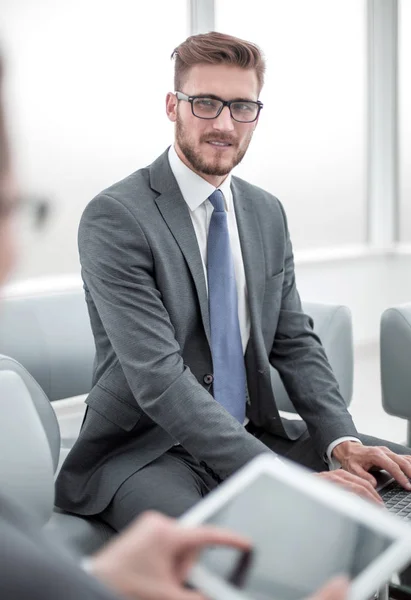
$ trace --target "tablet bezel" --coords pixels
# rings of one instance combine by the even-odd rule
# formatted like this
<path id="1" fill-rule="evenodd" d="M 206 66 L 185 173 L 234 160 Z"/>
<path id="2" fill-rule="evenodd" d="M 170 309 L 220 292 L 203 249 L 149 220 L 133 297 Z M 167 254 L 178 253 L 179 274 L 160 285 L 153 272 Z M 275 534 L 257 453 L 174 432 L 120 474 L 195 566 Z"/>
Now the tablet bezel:
<path id="1" fill-rule="evenodd" d="M 380 533 L 392 537 L 393 544 L 351 581 L 349 595 L 349 600 L 364 600 L 370 597 L 389 580 L 392 575 L 411 561 L 411 525 L 405 522 L 369 502 L 326 480 L 313 476 L 312 472 L 305 468 L 267 453 L 257 457 L 227 480 L 181 517 L 180 521 L 183 526 L 188 527 L 203 524 L 235 496 L 262 474 L 271 475 L 277 480 L 326 505 L 332 504 L 334 508 L 355 521 L 359 522 Z M 211 597 L 220 600 L 230 597 L 245 598 L 251 598 L 245 592 L 237 589 L 213 574 L 203 565 L 197 564 L 192 571 L 190 582 Z M 221 590 L 225 590 L 225 596 Z"/>

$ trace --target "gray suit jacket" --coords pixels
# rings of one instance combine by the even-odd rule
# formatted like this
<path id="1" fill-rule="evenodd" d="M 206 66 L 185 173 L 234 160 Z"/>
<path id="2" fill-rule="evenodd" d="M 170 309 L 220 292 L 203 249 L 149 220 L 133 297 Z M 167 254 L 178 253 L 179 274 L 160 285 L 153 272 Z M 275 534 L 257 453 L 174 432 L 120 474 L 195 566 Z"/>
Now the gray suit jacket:
<path id="1" fill-rule="evenodd" d="M 70 556 L 50 542 L 36 524 L 35 519 L 9 502 L 5 497 L 0 496 L 0 599 L 5 600 L 113 600 L 120 599 L 110 592 L 92 577 L 86 574 Z"/>
<path id="2" fill-rule="evenodd" d="M 133 473 L 179 443 L 222 481 L 251 459 L 268 450 L 213 399 L 211 386 L 213 368 L 210 350 L 210 327 L 205 279 L 199 250 L 189 211 L 173 175 L 165 152 L 150 166 L 140 170 L 102 192 L 86 208 L 79 227 L 79 247 L 86 298 L 96 345 L 96 354 L 93 387 L 86 401 L 88 409 L 81 432 L 63 467 L 57 482 L 57 505 L 64 509 L 86 515 L 98 513 L 105 508 L 120 485 Z M 278 369 L 296 409 L 305 421 L 319 454 L 323 456 L 329 443 L 340 436 L 357 434 L 319 340 L 313 332 L 311 319 L 303 313 L 295 282 L 293 256 L 284 210 L 277 199 L 265 191 L 233 176 L 232 188 L 248 290 L 251 332 L 245 355 L 249 396 L 247 415 L 253 423 L 274 434 L 292 439 L 298 438 L 306 425 L 280 419 L 271 387 L 270 364 Z"/>

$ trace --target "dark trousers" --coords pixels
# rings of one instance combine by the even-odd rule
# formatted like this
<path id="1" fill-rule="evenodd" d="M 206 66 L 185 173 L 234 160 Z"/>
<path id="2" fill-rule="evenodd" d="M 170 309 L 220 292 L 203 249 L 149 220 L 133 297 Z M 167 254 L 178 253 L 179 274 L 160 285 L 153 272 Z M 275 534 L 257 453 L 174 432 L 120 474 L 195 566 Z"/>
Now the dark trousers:
<path id="1" fill-rule="evenodd" d="M 166 453 L 127 479 L 120 487 L 109 505 L 101 514 L 101 518 L 118 532 L 126 526 L 138 515 L 146 510 L 156 510 L 172 517 L 179 517 L 219 484 L 216 480 L 199 462 L 180 446 L 175 446 Z M 256 432 L 256 436 L 269 448 L 278 454 L 296 462 L 317 472 L 328 470 L 327 466 L 315 450 L 307 431 L 296 441 L 287 440 L 267 433 Z M 360 434 L 359 438 L 367 446 L 386 446 L 398 454 L 411 454 L 411 450 L 404 446 L 369 436 Z"/>

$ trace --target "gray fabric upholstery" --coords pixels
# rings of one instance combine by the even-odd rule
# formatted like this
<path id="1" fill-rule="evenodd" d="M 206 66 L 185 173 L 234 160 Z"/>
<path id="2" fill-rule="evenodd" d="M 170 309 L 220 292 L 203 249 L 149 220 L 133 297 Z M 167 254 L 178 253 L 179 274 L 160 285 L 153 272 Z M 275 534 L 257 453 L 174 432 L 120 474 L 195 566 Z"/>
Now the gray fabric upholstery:
<path id="1" fill-rule="evenodd" d="M 22 379 L 16 372 L 3 369 L 0 373 L 0 405 L 1 409 L 0 432 L 0 488 L 6 495 L 36 514 L 43 524 L 47 522 L 53 509 L 54 499 L 54 469 L 48 441 L 41 421 L 32 400 L 29 392 Z"/>
<path id="2" fill-rule="evenodd" d="M 57 419 L 48 399 L 40 387 L 23 367 L 13 359 L 1 355 L 0 360 L 0 409 L 2 417 L 0 421 L 0 489 L 17 503 L 24 506 L 39 518 L 47 533 L 60 541 L 74 552 L 81 555 L 93 552 L 109 539 L 115 532 L 107 525 L 95 519 L 86 519 L 64 513 L 56 509 L 53 513 L 54 497 L 54 476 L 59 458 L 59 443 L 60 437 Z"/>
<path id="3" fill-rule="evenodd" d="M 336 305 L 330 305 L 308 302 L 303 302 L 303 308 L 306 313 L 311 316 L 314 322 L 314 330 L 322 341 L 328 358 L 340 387 L 340 391 L 347 405 L 351 402 L 353 391 L 353 343 L 352 320 L 350 311 L 346 306 Z M 295 413 L 295 409 L 276 370 L 272 368 L 272 382 L 277 404 L 281 410 Z"/>
<path id="4" fill-rule="evenodd" d="M 67 513 L 56 508 L 49 521 L 45 526 L 45 532 L 50 536 L 61 544 L 75 553 L 83 555 L 89 555 L 95 552 L 111 538 L 116 532 L 108 525 L 102 521 L 96 518 L 83 518 Z"/>
<path id="5" fill-rule="evenodd" d="M 87 393 L 91 389 L 92 370 L 95 348 L 82 289 L 79 285 L 79 290 L 64 292 L 39 294 L 15 297 L 5 297 L 2 301 L 2 308 L 0 316 L 0 353 L 12 357 L 24 366 L 40 385 L 51 401 Z"/>
<path id="6" fill-rule="evenodd" d="M 47 438 L 50 448 L 53 464 L 53 471 L 56 471 L 59 460 L 60 446 L 60 434 L 56 416 L 54 411 L 51 405 L 39 384 L 33 378 L 27 370 L 15 360 L 7 356 L 0 355 L 0 371 L 13 371 L 18 374 L 23 381 L 31 397 L 31 402 L 33 402 Z"/>
<path id="7" fill-rule="evenodd" d="M 406 419 L 411 420 L 411 304 L 405 304 L 387 309 L 382 315 L 380 329 L 380 353 L 382 400 L 385 411 L 389 414 Z"/>

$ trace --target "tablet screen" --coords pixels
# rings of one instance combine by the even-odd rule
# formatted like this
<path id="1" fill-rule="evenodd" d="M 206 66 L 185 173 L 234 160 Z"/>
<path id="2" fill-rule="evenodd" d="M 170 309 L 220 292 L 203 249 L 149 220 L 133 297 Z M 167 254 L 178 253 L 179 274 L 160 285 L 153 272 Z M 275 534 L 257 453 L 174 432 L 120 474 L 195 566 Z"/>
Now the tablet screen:
<path id="1" fill-rule="evenodd" d="M 228 580 L 240 568 L 241 589 L 256 600 L 296 600 L 310 595 L 335 575 L 344 573 L 352 580 L 395 541 L 391 536 L 378 532 L 333 508 L 265 474 L 260 474 L 256 479 L 204 522 L 231 529 L 248 537 L 253 543 L 253 552 L 239 564 L 239 552 L 226 548 L 213 548 L 204 550 L 199 561 L 214 573 Z"/>

